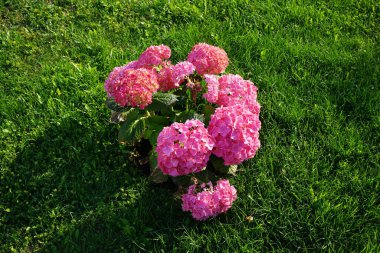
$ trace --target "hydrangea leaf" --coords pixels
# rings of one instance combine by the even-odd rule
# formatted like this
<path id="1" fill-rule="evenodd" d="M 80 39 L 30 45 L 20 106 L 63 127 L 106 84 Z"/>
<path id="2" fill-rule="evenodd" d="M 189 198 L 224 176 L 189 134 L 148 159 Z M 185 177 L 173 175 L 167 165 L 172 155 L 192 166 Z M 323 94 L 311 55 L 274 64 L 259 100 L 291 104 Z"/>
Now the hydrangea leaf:
<path id="1" fill-rule="evenodd" d="M 138 111 L 134 110 L 129 113 L 126 117 L 125 122 L 124 122 L 119 130 L 119 134 L 118 136 L 119 142 L 126 143 L 137 141 L 142 138 L 146 129 L 146 126 L 145 121 L 146 117 L 144 117 L 140 116 Z"/>
<path id="2" fill-rule="evenodd" d="M 146 119 L 146 125 L 147 129 L 144 136 L 146 138 L 150 141 L 151 145 L 154 146 L 157 144 L 157 138 L 159 134 L 165 126 L 169 125 L 170 123 L 169 119 L 167 117 L 156 115 L 152 115 Z"/>
<path id="3" fill-rule="evenodd" d="M 158 93 L 154 93 L 152 99 L 152 103 L 145 109 L 158 112 L 162 112 L 164 114 L 168 115 L 170 114 L 172 110 L 171 109 L 173 104 L 178 101 L 177 96 L 171 93 L 164 93 L 156 92 Z"/>
<path id="4" fill-rule="evenodd" d="M 174 120 L 176 122 L 186 122 L 188 120 L 193 119 L 197 119 L 202 122 L 204 122 L 205 119 L 203 114 L 200 114 L 194 111 L 195 110 L 189 110 L 191 111 L 186 111 L 180 112 L 175 115 Z"/>
<path id="5" fill-rule="evenodd" d="M 154 102 L 158 102 L 167 106 L 173 105 L 174 103 L 178 101 L 177 96 L 171 93 L 166 93 L 156 92 L 153 96 L 152 101 Z"/>
<path id="6" fill-rule="evenodd" d="M 236 175 L 237 167 L 239 166 L 235 165 L 230 165 L 228 166 L 224 164 L 224 160 L 221 158 L 217 157 L 214 155 L 213 154 L 210 158 L 210 160 L 215 171 L 225 174 L 230 174 L 235 176 Z"/>
<path id="7" fill-rule="evenodd" d="M 115 102 L 114 98 L 110 97 L 107 97 L 106 102 L 106 106 L 111 110 L 117 112 L 125 112 L 130 110 L 134 108 L 128 107 L 123 107 L 119 105 L 119 104 Z"/>

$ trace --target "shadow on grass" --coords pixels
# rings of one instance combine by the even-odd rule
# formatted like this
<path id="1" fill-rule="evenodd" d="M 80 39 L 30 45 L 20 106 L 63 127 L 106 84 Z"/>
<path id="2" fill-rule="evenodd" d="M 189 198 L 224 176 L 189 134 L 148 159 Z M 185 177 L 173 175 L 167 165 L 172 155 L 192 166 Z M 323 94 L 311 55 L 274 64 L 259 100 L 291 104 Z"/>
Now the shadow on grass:
<path id="1" fill-rule="evenodd" d="M 150 248 L 157 244 L 162 248 L 169 247 L 173 236 L 181 226 L 192 223 L 191 218 L 180 212 L 180 204 L 170 195 L 173 191 L 169 185 L 152 185 L 148 182 L 144 173 L 133 165 L 128 158 L 130 151 L 125 147 L 119 146 L 115 138 L 116 129 L 105 126 L 96 128 L 87 127 L 72 119 L 65 119 L 58 125 L 53 126 L 46 130 L 44 135 L 28 143 L 18 155 L 3 181 L 5 188 L 2 197 L 2 204 L 11 209 L 4 219 L 3 227 L 0 231 L 5 236 L 4 240 L 12 245 L 19 241 L 23 242 L 22 246 L 30 250 L 39 249 L 50 252 L 103 252 Z"/>

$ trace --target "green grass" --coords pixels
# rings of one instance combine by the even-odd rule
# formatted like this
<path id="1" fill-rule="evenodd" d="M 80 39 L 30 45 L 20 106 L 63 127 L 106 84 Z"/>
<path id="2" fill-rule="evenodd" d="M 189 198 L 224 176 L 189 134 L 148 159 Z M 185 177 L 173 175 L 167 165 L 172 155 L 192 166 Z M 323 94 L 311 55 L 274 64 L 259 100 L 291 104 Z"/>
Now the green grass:
<path id="1" fill-rule="evenodd" d="M 227 252 L 288 251 L 375 252 L 380 250 L 380 33 L 380 6 L 377 0 L 306 1 L 224 1 L 108 1 L 102 0 L 80 1 L 16 1 L 4 0 L 0 5 L 0 252 Z M 181 211 L 180 203 L 173 199 L 171 186 L 150 184 L 143 172 L 132 166 L 128 159 L 129 149 L 117 143 L 117 126 L 109 123 L 110 113 L 105 105 L 104 80 L 113 68 L 135 59 L 149 45 L 166 44 L 172 48 L 173 62 L 185 59 L 192 46 L 200 41 L 225 48 L 231 63 L 226 72 L 240 74 L 258 85 L 262 125 L 261 135 L 262 147 L 255 158 L 243 164 L 237 177 L 230 179 L 239 192 L 238 199 L 228 213 L 204 222 L 197 222 Z M 251 223 L 244 218 L 250 215 L 254 218 Z"/>

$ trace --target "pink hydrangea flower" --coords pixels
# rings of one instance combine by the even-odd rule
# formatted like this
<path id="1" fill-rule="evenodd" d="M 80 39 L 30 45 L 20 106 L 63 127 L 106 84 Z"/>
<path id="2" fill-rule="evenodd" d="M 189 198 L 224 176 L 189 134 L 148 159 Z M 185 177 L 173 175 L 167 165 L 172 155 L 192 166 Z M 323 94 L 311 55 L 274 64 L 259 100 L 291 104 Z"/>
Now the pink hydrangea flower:
<path id="1" fill-rule="evenodd" d="M 195 69 L 195 67 L 191 62 L 186 61 L 178 63 L 173 67 L 172 80 L 177 86 L 184 81 L 185 77 L 190 75 L 194 73 Z"/>
<path id="2" fill-rule="evenodd" d="M 158 166 L 164 174 L 168 174 L 174 176 L 184 175 L 201 171 L 206 166 L 212 151 L 214 143 L 213 139 L 207 131 L 202 122 L 198 120 L 189 120 L 184 123 L 174 123 L 170 126 L 163 129 L 158 136 L 156 150 L 158 154 Z"/>
<path id="3" fill-rule="evenodd" d="M 224 164 L 227 165 L 239 164 L 244 161 L 255 156 L 256 152 L 260 146 L 259 136 L 259 132 L 261 125 L 258 114 L 252 112 L 242 105 L 237 105 L 235 106 L 217 108 L 211 118 L 208 128 L 209 133 L 215 138 L 215 143 L 213 151 L 213 154 L 224 159 Z"/>
<path id="4" fill-rule="evenodd" d="M 210 75 L 206 74 L 204 77 L 207 84 L 207 92 L 203 94 L 203 97 L 208 101 L 211 103 L 217 103 L 218 99 L 219 89 L 219 84 L 218 77 L 214 75 Z"/>
<path id="5" fill-rule="evenodd" d="M 172 77 L 173 69 L 173 65 L 167 63 L 163 65 L 161 70 L 157 73 L 157 79 L 160 87 L 159 90 L 163 92 L 166 92 L 172 89 L 178 88 L 178 86 L 173 82 Z"/>
<path id="6" fill-rule="evenodd" d="M 160 45 L 158 46 L 151 46 L 146 49 L 140 56 L 138 60 L 138 63 L 139 67 L 148 67 L 160 65 L 164 60 L 170 58 L 171 54 L 171 51 L 169 47 L 165 45 Z"/>
<path id="7" fill-rule="evenodd" d="M 127 106 L 138 107 L 143 109 L 152 102 L 152 95 L 157 91 L 159 86 L 155 74 L 151 71 L 142 68 L 138 69 L 135 69 L 131 67 L 134 63 L 131 63 L 123 67 L 118 67 L 113 70 L 108 78 L 105 83 L 105 88 L 109 96 L 114 98 L 116 103 L 120 104 L 122 106 Z"/>
<path id="8" fill-rule="evenodd" d="M 115 67 L 111 73 L 110 73 L 108 78 L 106 79 L 105 83 L 104 88 L 107 93 L 108 97 L 112 97 L 114 84 L 115 80 L 117 80 L 118 77 L 120 73 L 123 69 L 123 67 Z"/>
<path id="9" fill-rule="evenodd" d="M 199 43 L 193 47 L 191 51 L 188 56 L 188 61 L 192 63 L 195 67 L 198 74 L 202 75 L 207 74 L 219 74 L 225 71 L 229 61 L 226 52 L 221 48 L 210 45 L 203 43 Z"/>
<path id="10" fill-rule="evenodd" d="M 204 220 L 217 215 L 221 213 L 227 212 L 228 208 L 229 210 L 237 197 L 237 192 L 234 186 L 230 185 L 229 180 L 219 180 L 214 188 L 211 182 L 204 184 L 200 185 L 200 192 L 197 192 L 197 185 L 195 184 L 189 187 L 187 193 L 182 196 L 182 207 L 183 211 L 189 211 L 192 213 L 192 217 L 197 220 Z"/>
<path id="11" fill-rule="evenodd" d="M 205 99 L 211 103 L 214 103 L 220 106 L 231 106 L 239 104 L 244 105 L 250 110 L 254 113 L 259 114 L 260 112 L 260 104 L 256 101 L 257 97 L 257 88 L 252 82 L 248 80 L 244 80 L 241 76 L 237 75 L 227 74 L 229 75 L 224 75 L 218 79 L 218 77 L 214 75 L 205 75 L 205 80 L 207 84 L 208 91 L 203 95 Z"/>

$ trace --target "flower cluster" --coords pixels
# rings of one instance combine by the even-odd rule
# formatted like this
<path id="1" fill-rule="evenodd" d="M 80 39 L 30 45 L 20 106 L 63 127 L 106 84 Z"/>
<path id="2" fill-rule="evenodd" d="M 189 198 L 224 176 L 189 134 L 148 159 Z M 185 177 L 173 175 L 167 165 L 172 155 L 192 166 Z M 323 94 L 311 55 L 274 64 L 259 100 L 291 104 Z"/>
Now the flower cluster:
<path id="1" fill-rule="evenodd" d="M 171 52 L 170 48 L 164 45 L 159 45 L 161 46 L 151 46 L 146 49 L 140 56 L 137 62 L 138 62 L 138 67 L 151 67 L 159 65 L 166 59 L 170 58 L 171 54 Z"/>
<path id="2" fill-rule="evenodd" d="M 197 192 L 197 185 L 195 184 L 189 187 L 187 193 L 182 196 L 182 207 L 183 211 L 190 211 L 194 219 L 199 220 L 204 220 L 208 218 L 213 217 L 217 215 L 226 211 L 231 208 L 232 204 L 237 198 L 237 192 L 234 186 L 230 185 L 229 180 L 219 180 L 214 188 L 210 181 L 207 185 L 204 183 L 200 185 L 201 191 Z"/>
<path id="3" fill-rule="evenodd" d="M 203 95 L 209 103 L 214 103 L 220 106 L 231 106 L 239 104 L 246 106 L 250 110 L 254 113 L 258 114 L 260 111 L 260 105 L 256 102 L 257 96 L 257 88 L 252 82 L 248 80 L 244 80 L 241 76 L 237 75 L 228 74 L 218 78 L 218 76 L 212 75 L 205 75 L 205 79 L 207 83 L 208 92 Z"/>
<path id="4" fill-rule="evenodd" d="M 138 59 L 127 64 L 113 69 L 105 83 L 104 87 L 111 102 L 119 105 L 109 105 L 111 110 L 119 110 L 114 114 L 119 115 L 126 121 L 120 129 L 121 141 L 143 138 L 148 139 L 152 148 L 148 159 L 152 169 L 151 179 L 155 182 L 162 182 L 170 176 L 178 183 L 184 178 L 195 177 L 201 171 L 212 178 L 219 173 L 231 173 L 236 170 L 236 166 L 246 160 L 254 157 L 260 146 L 259 133 L 261 126 L 259 117 L 261 105 L 257 102 L 258 88 L 251 82 L 238 75 L 222 74 L 230 63 L 226 52 L 221 48 L 203 43 L 199 43 L 192 48 L 186 60 L 175 64 L 170 63 L 171 49 L 164 45 L 150 46 L 140 55 Z M 191 212 L 193 217 L 198 220 L 204 220 L 227 211 L 237 197 L 237 190 L 226 180 L 218 180 L 215 186 L 210 182 L 199 180 L 200 184 L 196 183 L 188 188 L 187 193 L 182 196 L 182 210 Z M 126 108 L 119 107 L 138 107 L 146 111 Z M 205 124 L 198 119 L 207 119 Z M 152 103 L 154 98 L 155 103 L 148 107 Z"/>
<path id="5" fill-rule="evenodd" d="M 157 82 L 156 76 L 150 71 L 145 69 L 132 69 L 127 67 L 122 67 L 116 68 L 111 73 L 105 84 L 105 88 L 109 96 L 113 97 L 117 103 L 122 106 L 126 106 L 139 107 L 143 109 L 152 102 L 152 94 L 158 90 L 159 86 Z"/>
<path id="6" fill-rule="evenodd" d="M 227 67 L 229 62 L 228 57 L 226 53 L 223 49 L 203 43 L 199 43 L 193 47 L 191 51 L 188 56 L 188 61 L 192 63 L 195 67 L 198 74 L 202 75 L 207 74 L 219 74 L 225 71 Z"/>
<path id="7" fill-rule="evenodd" d="M 198 120 L 189 120 L 184 123 L 174 123 L 170 126 L 163 129 L 158 136 L 156 149 L 158 156 L 158 165 L 164 174 L 175 176 L 184 175 L 201 171 L 206 166 L 212 151 L 214 144 L 214 140 L 207 131 L 202 122 Z"/>
<path id="8" fill-rule="evenodd" d="M 245 160 L 253 157 L 260 146 L 259 136 L 259 132 L 261 125 L 258 114 L 254 114 L 242 105 L 236 105 L 234 106 L 217 108 L 211 118 L 208 128 L 209 133 L 215 138 L 215 143 L 213 153 L 217 156 L 223 158 L 225 165 L 239 164 Z"/>

